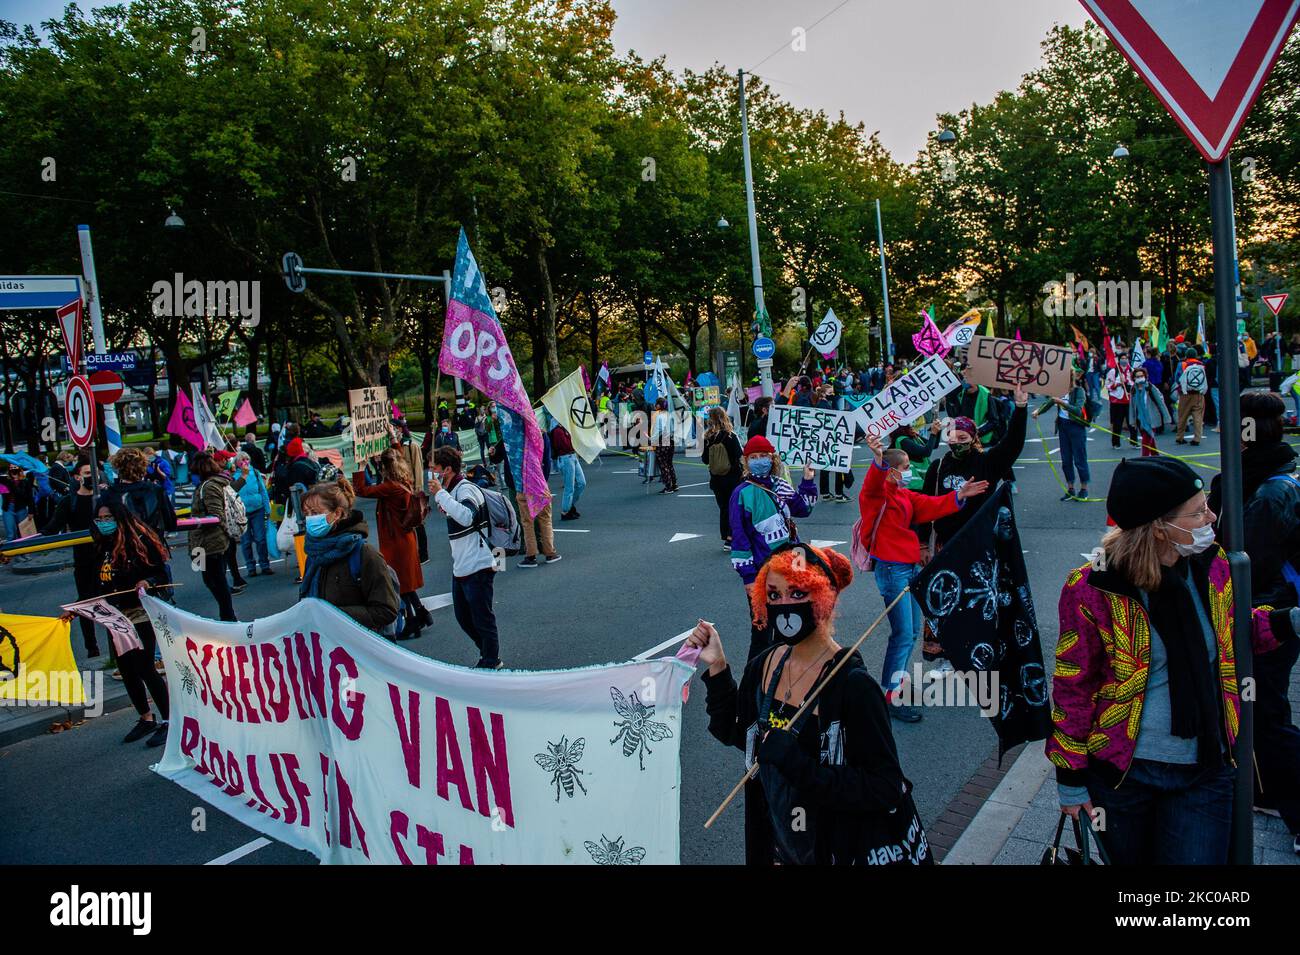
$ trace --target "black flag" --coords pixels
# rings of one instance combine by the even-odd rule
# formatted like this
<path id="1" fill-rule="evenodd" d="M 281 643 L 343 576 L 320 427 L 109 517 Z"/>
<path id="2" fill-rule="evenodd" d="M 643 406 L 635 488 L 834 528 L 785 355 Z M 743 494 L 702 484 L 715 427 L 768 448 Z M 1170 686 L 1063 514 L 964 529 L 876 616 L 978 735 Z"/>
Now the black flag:
<path id="1" fill-rule="evenodd" d="M 1008 483 L 1003 481 L 961 530 L 916 577 L 911 589 L 953 667 L 960 672 L 997 672 L 999 683 L 999 712 L 992 717 L 999 740 L 999 756 L 1023 741 L 1046 739 L 1051 727 L 1048 688 L 1036 619 Z"/>

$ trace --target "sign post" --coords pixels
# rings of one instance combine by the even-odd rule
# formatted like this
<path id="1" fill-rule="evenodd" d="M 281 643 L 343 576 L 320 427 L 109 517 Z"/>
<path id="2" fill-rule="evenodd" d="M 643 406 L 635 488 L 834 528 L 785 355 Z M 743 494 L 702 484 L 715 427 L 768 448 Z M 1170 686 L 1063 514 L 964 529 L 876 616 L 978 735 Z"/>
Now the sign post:
<path id="1" fill-rule="evenodd" d="M 95 352 L 104 353 L 107 349 L 89 225 L 78 225 L 78 235 L 83 271 L 83 277 L 86 288 L 89 307 Z M 105 405 L 104 413 L 105 433 L 110 457 L 122 447 L 121 430 L 114 405 Z"/>
<path id="2" fill-rule="evenodd" d="M 1235 355 L 1234 320 L 1237 314 L 1237 258 L 1229 150 L 1300 13 L 1300 0 L 1259 0 L 1255 3 L 1145 4 L 1141 8 L 1131 0 L 1080 0 L 1093 18 L 1106 32 L 1204 157 L 1208 166 L 1214 273 L 1217 348 L 1224 361 Z M 1240 421 L 1239 381 L 1235 374 L 1220 375 L 1220 419 L 1227 427 L 1221 449 L 1221 538 L 1227 549 L 1238 612 L 1234 616 L 1234 642 L 1239 686 L 1253 679 L 1249 558 L 1244 552 L 1243 508 L 1243 470 L 1239 442 L 1227 437 Z M 1246 866 L 1253 862 L 1253 805 L 1254 723 L 1253 701 L 1243 700 L 1234 757 L 1238 766 L 1230 862 Z"/>

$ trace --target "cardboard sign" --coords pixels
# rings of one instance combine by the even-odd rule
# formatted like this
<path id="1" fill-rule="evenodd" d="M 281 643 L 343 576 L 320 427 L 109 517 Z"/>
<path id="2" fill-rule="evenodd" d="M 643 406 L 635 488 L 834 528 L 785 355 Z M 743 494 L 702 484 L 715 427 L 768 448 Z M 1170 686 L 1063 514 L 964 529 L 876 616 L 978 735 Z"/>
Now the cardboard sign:
<path id="1" fill-rule="evenodd" d="M 781 458 L 794 472 L 808 466 L 816 469 L 846 473 L 850 470 L 852 446 L 855 432 L 853 413 L 820 408 L 774 405 L 770 410 L 767 435 Z"/>
<path id="2" fill-rule="evenodd" d="M 388 429 L 390 420 L 387 387 L 368 387 L 349 391 L 349 409 L 353 438 L 353 454 L 356 468 L 363 468 L 370 457 L 387 449 L 390 444 Z"/>
<path id="3" fill-rule="evenodd" d="M 960 386 L 961 381 L 939 356 L 931 356 L 907 373 L 886 386 L 854 413 L 857 425 L 869 436 L 873 435 L 884 438 L 897 428 L 912 422 L 932 410 L 943 397 Z"/>
<path id="4" fill-rule="evenodd" d="M 1069 347 L 1001 338 L 975 336 L 967 354 L 968 367 L 965 376 L 967 381 L 992 388 L 1013 390 L 1018 385 L 1023 385 L 1026 391 L 1062 398 L 1069 390 L 1073 356 Z"/>
<path id="5" fill-rule="evenodd" d="M 721 395 L 719 386 L 695 387 L 693 397 L 696 407 L 707 407 L 720 404 Z"/>

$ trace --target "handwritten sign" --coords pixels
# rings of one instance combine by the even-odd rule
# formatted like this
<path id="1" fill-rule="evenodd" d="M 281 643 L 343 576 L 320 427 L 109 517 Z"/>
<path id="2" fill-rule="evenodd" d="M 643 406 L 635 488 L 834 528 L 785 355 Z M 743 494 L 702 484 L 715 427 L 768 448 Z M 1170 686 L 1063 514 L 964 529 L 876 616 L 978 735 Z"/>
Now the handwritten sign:
<path id="1" fill-rule="evenodd" d="M 914 421 L 934 408 L 945 395 L 961 386 L 961 381 L 940 357 L 930 356 L 909 372 L 887 385 L 855 412 L 856 423 L 869 436 L 886 437 L 897 428 Z"/>
<path id="2" fill-rule="evenodd" d="M 965 375 L 967 381 L 997 389 L 1012 389 L 1021 384 L 1026 391 L 1058 397 L 1064 396 L 1069 390 L 1073 357 L 1070 349 L 1065 346 L 982 336 L 974 336 L 967 355 L 968 366 Z"/>
<path id="3" fill-rule="evenodd" d="M 780 405 L 774 405 L 770 410 L 767 435 L 783 461 L 794 471 L 809 465 L 815 469 L 846 473 L 850 470 L 852 445 L 855 432 L 853 414 L 830 409 Z"/>
<path id="4" fill-rule="evenodd" d="M 354 459 L 357 468 L 364 467 L 369 458 L 387 449 L 390 443 L 388 431 L 389 420 L 389 401 L 386 387 L 367 387 L 349 391 L 349 411 L 352 426 Z"/>

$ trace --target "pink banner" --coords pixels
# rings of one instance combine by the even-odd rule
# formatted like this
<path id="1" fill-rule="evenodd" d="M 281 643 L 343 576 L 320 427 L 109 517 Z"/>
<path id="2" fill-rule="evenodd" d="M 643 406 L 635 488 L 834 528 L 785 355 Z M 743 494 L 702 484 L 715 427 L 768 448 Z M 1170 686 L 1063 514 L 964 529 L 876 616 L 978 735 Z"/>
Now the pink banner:
<path id="1" fill-rule="evenodd" d="M 206 442 L 204 437 L 197 427 L 193 405 L 183 389 L 176 392 L 176 402 L 166 429 L 168 433 L 178 436 L 192 445 L 198 450 L 205 450 Z"/>
<path id="2" fill-rule="evenodd" d="M 235 424 L 240 427 L 246 426 L 256 421 L 257 416 L 253 409 L 249 400 L 245 399 L 240 408 L 236 411 L 233 419 Z"/>
<path id="3" fill-rule="evenodd" d="M 762 396 L 762 391 L 761 386 L 752 386 L 745 389 L 746 395 L 750 403 L 752 403 Z"/>
<path id="4" fill-rule="evenodd" d="M 523 420 L 525 432 L 525 449 L 523 467 L 524 489 L 531 517 L 535 517 L 549 503 L 550 495 L 541 467 L 543 440 L 527 394 L 500 325 L 489 315 L 453 298 L 447 309 L 439 366 L 444 373 L 461 379 L 499 404 L 516 412 Z"/>

